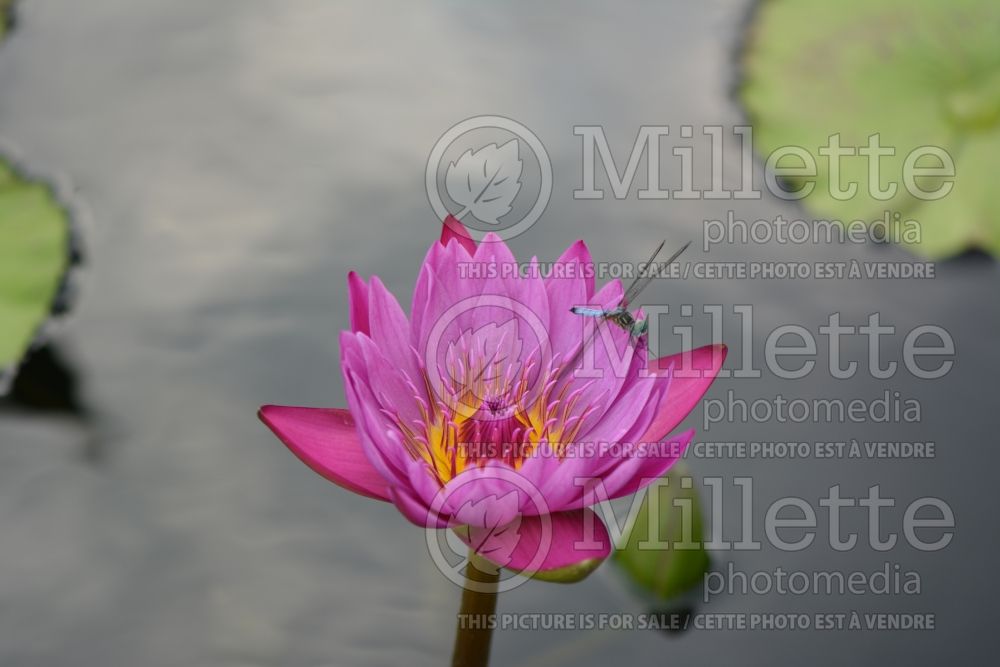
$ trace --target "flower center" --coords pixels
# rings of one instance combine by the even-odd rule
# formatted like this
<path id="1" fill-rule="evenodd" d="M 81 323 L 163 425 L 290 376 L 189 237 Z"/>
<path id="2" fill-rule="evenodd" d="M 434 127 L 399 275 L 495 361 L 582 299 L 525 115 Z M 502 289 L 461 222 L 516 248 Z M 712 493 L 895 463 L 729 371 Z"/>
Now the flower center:
<path id="1" fill-rule="evenodd" d="M 596 407 L 580 405 L 584 387 L 572 388 L 558 363 L 551 363 L 544 368 L 533 354 L 526 361 L 498 358 L 498 353 L 487 354 L 482 351 L 466 350 L 450 355 L 436 371 L 424 369 L 424 380 L 430 403 L 417 399 L 421 418 L 408 425 L 396 417 L 405 445 L 412 457 L 425 460 L 432 475 L 443 485 L 470 466 L 482 466 L 491 461 L 499 461 L 518 469 L 541 443 L 547 443 L 563 456 L 566 447 L 575 440 L 584 421 Z"/>

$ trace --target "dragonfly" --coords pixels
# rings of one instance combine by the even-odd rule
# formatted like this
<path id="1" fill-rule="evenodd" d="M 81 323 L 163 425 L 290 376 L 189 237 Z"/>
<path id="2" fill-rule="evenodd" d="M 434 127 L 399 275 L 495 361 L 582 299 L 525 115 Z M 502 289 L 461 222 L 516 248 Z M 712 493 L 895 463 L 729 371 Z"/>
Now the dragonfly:
<path id="1" fill-rule="evenodd" d="M 663 240 L 657 247 L 648 261 L 641 266 L 637 276 L 626 290 L 616 306 L 610 309 L 606 309 L 583 306 L 575 306 L 570 309 L 573 313 L 581 316 L 598 318 L 603 321 L 611 322 L 628 332 L 633 341 L 639 341 L 648 331 L 648 318 L 638 319 L 628 310 L 630 306 L 655 277 L 662 274 L 662 270 L 674 262 L 690 245 L 690 241 L 683 246 L 661 265 L 659 271 L 651 270 L 654 261 L 667 242 Z"/>

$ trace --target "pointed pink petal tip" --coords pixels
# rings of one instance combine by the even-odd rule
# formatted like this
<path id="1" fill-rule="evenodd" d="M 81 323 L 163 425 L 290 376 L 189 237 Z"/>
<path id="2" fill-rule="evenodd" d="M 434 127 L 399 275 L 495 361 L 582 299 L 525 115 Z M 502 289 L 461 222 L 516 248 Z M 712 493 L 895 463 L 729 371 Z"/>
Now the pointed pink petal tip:
<path id="1" fill-rule="evenodd" d="M 365 281 L 355 271 L 350 271 L 348 275 L 348 289 L 350 308 L 350 322 L 352 331 L 366 334 L 370 334 L 369 321 L 369 288 Z"/>
<path id="2" fill-rule="evenodd" d="M 328 408 L 317 408 L 264 405 L 259 409 L 258 416 L 295 455 L 314 471 L 333 483 L 361 495 L 380 500 L 390 500 L 387 482 L 370 463 L 363 452 L 353 418 L 347 410 Z"/>
<path id="3" fill-rule="evenodd" d="M 658 441 L 675 429 L 696 406 L 718 375 L 726 358 L 728 349 L 725 344 L 713 344 L 650 361 L 650 371 L 664 373 L 672 368 L 669 390 L 661 407 L 653 421 L 643 437 L 643 441 Z"/>
<path id="4" fill-rule="evenodd" d="M 471 256 L 475 254 L 477 246 L 468 230 L 458 219 L 451 215 L 448 215 L 443 222 L 442 231 L 440 240 L 441 244 L 447 246 L 449 241 L 454 240 L 458 242 L 468 253 Z"/>

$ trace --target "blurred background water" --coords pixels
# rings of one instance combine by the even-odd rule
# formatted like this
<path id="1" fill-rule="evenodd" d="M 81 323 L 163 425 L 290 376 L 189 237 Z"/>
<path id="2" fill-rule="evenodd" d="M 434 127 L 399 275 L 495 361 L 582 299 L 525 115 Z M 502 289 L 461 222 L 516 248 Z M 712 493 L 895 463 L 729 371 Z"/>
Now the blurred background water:
<path id="1" fill-rule="evenodd" d="M 292 457 L 254 417 L 259 404 L 344 405 L 336 335 L 347 326 L 346 271 L 378 274 L 405 305 L 425 249 L 440 231 L 422 186 L 427 155 L 440 134 L 461 119 L 484 113 L 515 117 L 543 139 L 555 169 L 554 195 L 541 221 L 511 244 L 518 256 L 553 260 L 574 238 L 586 238 L 597 261 L 641 258 L 658 238 L 700 238 L 701 221 L 735 208 L 744 219 L 804 216 L 796 207 L 766 195 L 760 201 L 578 201 L 580 142 L 573 124 L 603 124 L 612 146 L 629 146 L 642 124 L 739 124 L 744 117 L 731 92 L 740 72 L 734 56 L 750 6 L 733 0 L 634 3 L 629 9 L 597 2 L 494 5 L 465 3 L 104 0 L 27 0 L 18 6 L 18 25 L 0 51 L 0 136 L 34 172 L 66 183 L 81 225 L 86 257 L 74 310 L 53 336 L 53 345 L 77 379 L 82 412 L 5 409 L 0 424 L 0 663 L 15 665 L 436 665 L 448 660 L 459 591 L 434 569 L 423 539 L 392 507 L 356 497 L 325 482 Z M 693 460 L 695 475 L 752 476 L 760 508 L 787 494 L 816 499 L 840 483 L 843 495 L 862 496 L 876 483 L 902 507 L 919 496 L 941 496 L 955 511 L 958 527 L 952 546 L 923 555 L 903 545 L 884 555 L 866 547 L 839 554 L 819 544 L 798 554 L 764 550 L 720 554 L 741 569 L 880 569 L 887 560 L 921 572 L 923 592 L 916 596 L 719 596 L 700 611 L 908 611 L 937 613 L 938 630 L 924 633 L 752 632 L 501 632 L 494 639 L 495 664 L 598 665 L 614 660 L 680 664 L 797 664 L 979 662 L 991 655 L 996 547 L 992 469 L 999 461 L 994 427 L 998 273 L 992 262 L 969 256 L 940 264 L 932 281 L 675 281 L 649 289 L 647 300 L 675 304 L 754 304 L 762 335 L 781 322 L 817 329 L 834 310 L 856 325 L 876 310 L 902 332 L 924 323 L 945 325 L 956 341 L 959 362 L 942 381 L 833 379 L 819 371 L 802 380 L 719 381 L 712 396 L 732 388 L 742 397 L 805 396 L 879 397 L 887 387 L 923 402 L 922 424 L 719 424 L 701 440 L 935 440 L 935 461 Z M 645 608 L 609 565 L 583 583 L 567 587 L 532 582 L 500 598 L 501 612 L 638 612 Z M 716 246 L 712 260 L 909 259 L 905 250 L 867 245 L 777 246 Z M 738 495 L 727 482 L 726 523 L 739 519 Z M 900 359 L 901 336 L 885 342 L 885 358 Z M 725 342 L 737 346 L 740 332 L 729 317 Z M 844 527 L 866 530 L 860 515 Z"/>

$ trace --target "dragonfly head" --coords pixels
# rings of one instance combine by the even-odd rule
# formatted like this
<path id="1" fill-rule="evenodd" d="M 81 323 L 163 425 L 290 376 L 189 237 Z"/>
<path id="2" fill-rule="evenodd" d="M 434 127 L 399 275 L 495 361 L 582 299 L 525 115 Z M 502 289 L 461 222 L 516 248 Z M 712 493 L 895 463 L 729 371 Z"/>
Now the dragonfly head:
<path id="1" fill-rule="evenodd" d="M 631 327 L 630 332 L 633 337 L 638 339 L 647 333 L 648 329 L 648 319 L 643 319 L 633 323 Z"/>

